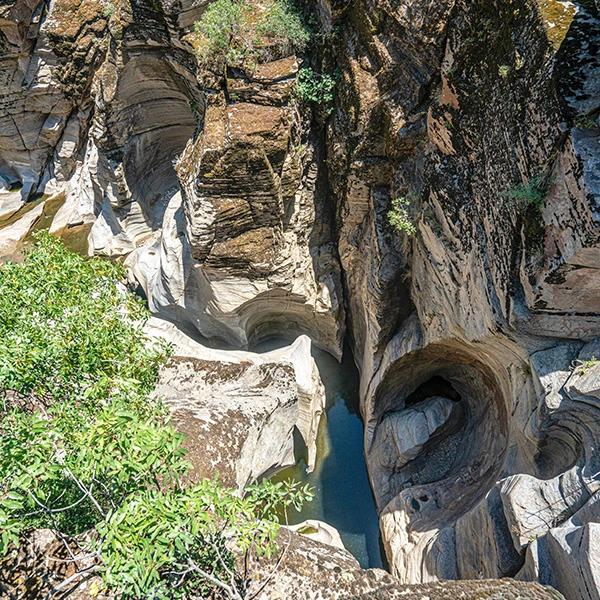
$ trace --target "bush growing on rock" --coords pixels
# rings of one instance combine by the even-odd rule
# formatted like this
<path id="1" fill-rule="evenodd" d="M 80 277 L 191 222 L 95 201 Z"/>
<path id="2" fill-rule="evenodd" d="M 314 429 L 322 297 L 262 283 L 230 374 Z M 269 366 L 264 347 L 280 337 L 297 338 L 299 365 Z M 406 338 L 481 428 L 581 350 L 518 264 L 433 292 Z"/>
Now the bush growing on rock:
<path id="1" fill-rule="evenodd" d="M 263 16 L 259 21 L 257 28 L 258 33 L 264 37 L 268 38 L 281 47 L 287 52 L 304 50 L 310 39 L 310 33 L 303 21 L 298 11 L 290 0 L 276 0 L 267 7 Z"/>
<path id="2" fill-rule="evenodd" d="M 334 99 L 334 91 L 336 83 L 334 78 L 327 74 L 321 74 L 314 72 L 310 67 L 305 67 L 299 70 L 296 87 L 296 93 L 299 99 L 306 103 L 311 103 L 323 108 L 327 111 L 331 110 L 331 105 Z"/>
<path id="3" fill-rule="evenodd" d="M 416 232 L 416 228 L 409 214 L 409 210 L 411 203 L 408 198 L 400 197 L 392 199 L 391 207 L 387 214 L 388 221 L 396 231 L 404 233 L 409 236 L 413 236 Z"/>
<path id="4" fill-rule="evenodd" d="M 195 24 L 195 32 L 197 36 L 197 52 L 203 63 L 210 67 L 222 68 L 226 66 L 244 67 L 263 60 L 269 60 L 273 52 L 286 54 L 304 50 L 310 38 L 310 33 L 304 22 L 300 13 L 291 0 L 271 0 L 257 17 L 254 13 L 257 7 L 252 7 L 243 0 L 214 0 Z"/>
<path id="5" fill-rule="evenodd" d="M 171 425 L 163 407 L 149 396 L 168 349 L 145 338 L 143 328 L 147 313 L 142 304 L 120 283 L 124 274 L 121 266 L 97 259 L 87 260 L 65 249 L 62 243 L 42 231 L 23 263 L 0 266 L 0 557 L 19 544 L 23 534 L 34 528 L 50 528 L 69 539 L 73 556 L 90 555 L 95 562 L 85 573 L 100 572 L 107 586 L 124 597 L 179 598 L 216 589 L 233 598 L 242 598 L 247 574 L 235 571 L 235 552 L 257 557 L 273 551 L 277 527 L 276 513 L 279 507 L 298 506 L 311 495 L 307 488 L 266 482 L 251 487 L 244 498 L 212 481 L 203 481 L 192 487 L 183 487 L 189 468 L 180 436 Z M 92 529 L 92 545 L 80 546 L 76 536 Z"/>
<path id="6" fill-rule="evenodd" d="M 248 20 L 248 5 L 242 0 L 216 0 L 211 2 L 199 21 L 195 23 L 195 32 L 199 36 L 198 53 L 202 60 L 220 63 L 235 64 L 244 58 L 247 53 L 252 49 L 251 36 Z"/>
<path id="7" fill-rule="evenodd" d="M 537 175 L 525 182 L 517 185 L 505 192 L 505 196 L 515 203 L 519 209 L 524 211 L 532 205 L 538 212 L 543 210 L 547 192 L 547 180 L 541 175 Z"/>

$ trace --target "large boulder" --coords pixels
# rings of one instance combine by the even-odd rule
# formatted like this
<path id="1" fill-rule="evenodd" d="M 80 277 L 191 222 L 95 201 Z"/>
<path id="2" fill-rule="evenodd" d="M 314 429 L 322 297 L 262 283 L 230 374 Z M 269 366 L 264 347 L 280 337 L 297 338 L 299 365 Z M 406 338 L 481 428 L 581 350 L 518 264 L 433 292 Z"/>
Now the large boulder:
<path id="1" fill-rule="evenodd" d="M 283 467 L 293 465 L 302 453 L 306 455 L 308 468 L 313 469 L 316 458 L 316 437 L 325 402 L 324 389 L 315 363 L 310 353 L 311 345 L 309 338 L 301 336 L 292 345 L 264 354 L 217 350 L 202 346 L 166 322 L 153 318 L 146 330 L 175 344 L 174 354 L 162 369 L 154 394 L 165 402 L 171 413 L 175 427 L 184 434 L 188 457 L 193 466 L 191 477 L 197 479 L 208 477 L 220 479 L 222 483 L 242 490 L 248 484 Z"/>

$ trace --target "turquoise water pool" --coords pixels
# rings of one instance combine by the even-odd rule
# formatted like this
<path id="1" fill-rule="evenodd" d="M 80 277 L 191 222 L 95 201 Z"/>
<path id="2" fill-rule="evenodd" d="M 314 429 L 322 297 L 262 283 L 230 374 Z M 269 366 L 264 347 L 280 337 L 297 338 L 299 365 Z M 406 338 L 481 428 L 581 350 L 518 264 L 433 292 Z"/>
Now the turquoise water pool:
<path id="1" fill-rule="evenodd" d="M 319 519 L 332 525 L 339 531 L 345 546 L 358 560 L 362 567 L 382 567 L 382 561 L 377 512 L 368 480 L 363 450 L 363 425 L 359 413 L 358 374 L 349 350 L 345 351 L 344 359 L 341 364 L 325 352 L 313 348 L 313 354 L 326 390 L 327 403 L 326 412 L 319 429 L 317 463 L 313 473 L 306 474 L 306 462 L 301 459 L 297 465 L 280 472 L 271 479 L 276 481 L 291 478 L 310 484 L 316 491 L 315 499 L 304 507 L 301 513 L 294 513 L 289 516 L 290 524 L 295 524 L 307 519 Z M 272 342 L 268 347 L 264 344 L 260 346 L 260 352 L 272 349 L 278 345 Z"/>

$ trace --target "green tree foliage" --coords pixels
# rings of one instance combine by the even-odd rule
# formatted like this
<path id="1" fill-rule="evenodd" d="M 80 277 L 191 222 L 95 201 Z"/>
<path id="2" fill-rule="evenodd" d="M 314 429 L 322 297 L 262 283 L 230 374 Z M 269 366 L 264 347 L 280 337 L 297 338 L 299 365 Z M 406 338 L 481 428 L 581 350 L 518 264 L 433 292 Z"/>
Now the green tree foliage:
<path id="1" fill-rule="evenodd" d="M 547 183 L 545 178 L 541 175 L 532 177 L 526 182 L 517 185 L 505 192 L 505 196 L 515 203 L 519 209 L 523 211 L 532 206 L 538 211 L 543 210 L 547 192 Z"/>
<path id="2" fill-rule="evenodd" d="M 246 586 L 247 573 L 237 573 L 232 545 L 244 556 L 270 556 L 276 549 L 275 541 L 279 528 L 274 518 L 275 511 L 280 507 L 293 506 L 299 510 L 305 500 L 312 497 L 309 489 L 290 482 L 273 484 L 267 481 L 250 487 L 243 498 L 211 481 L 205 480 L 187 489 L 179 488 L 164 492 L 152 490 L 132 497 L 119 508 L 110 518 L 98 527 L 102 537 L 102 553 L 106 558 L 106 580 L 111 586 L 122 590 L 126 596 L 139 597 L 151 589 L 154 598 L 184 598 L 191 592 L 206 594 L 215 588 L 232 598 L 243 598 Z"/>
<path id="3" fill-rule="evenodd" d="M 205 61 L 212 61 L 219 63 L 235 64 L 242 60 L 252 49 L 251 36 L 248 19 L 248 5 L 242 0 L 215 0 L 210 3 L 199 21 L 195 23 L 195 31 L 200 39 L 198 54 Z"/>
<path id="4" fill-rule="evenodd" d="M 148 347 L 141 332 L 146 313 L 143 305 L 120 284 L 115 284 L 124 277 L 122 267 L 102 260 L 87 260 L 71 252 L 48 234 L 38 235 L 34 251 L 29 253 L 23 264 L 5 264 L 0 271 L 0 389 L 13 390 L 23 395 L 32 394 L 44 401 L 63 399 L 97 401 L 108 397 L 112 386 L 135 380 L 139 391 L 149 391 L 156 376 L 162 353 L 160 349 Z"/>
<path id="5" fill-rule="evenodd" d="M 307 488 L 267 483 L 253 486 L 244 498 L 210 480 L 185 490 L 183 482 L 189 468 L 180 436 L 170 424 L 163 406 L 149 395 L 168 349 L 150 341 L 142 334 L 147 310 L 120 283 L 124 274 L 120 266 L 98 259 L 87 260 L 65 249 L 59 241 L 42 231 L 23 263 L 0 266 L 0 556 L 19 542 L 22 534 L 35 527 L 49 527 L 69 537 L 91 529 L 97 531 L 95 547 L 85 549 L 97 558 L 97 569 L 103 574 L 106 584 L 124 597 L 165 598 L 185 597 L 188 592 L 216 588 L 238 599 L 245 578 L 234 572 L 233 550 L 259 555 L 271 552 L 277 529 L 275 515 L 278 506 L 299 505 L 311 495 Z"/>
<path id="6" fill-rule="evenodd" d="M 300 51 L 304 50 L 310 39 L 310 33 L 296 7 L 290 0 L 275 0 L 268 5 L 257 26 L 257 32 L 261 35 L 267 38 L 288 52 L 293 50 Z"/>
<path id="7" fill-rule="evenodd" d="M 195 24 L 195 32 L 197 36 L 197 51 L 201 60 L 209 66 L 220 68 L 226 66 L 243 66 L 270 59 L 274 49 L 280 53 L 304 50 L 310 38 L 310 33 L 296 7 L 291 0 L 270 0 L 259 15 L 255 14 L 256 9 L 250 6 L 243 0 L 215 0 L 210 3 L 200 19 Z"/>

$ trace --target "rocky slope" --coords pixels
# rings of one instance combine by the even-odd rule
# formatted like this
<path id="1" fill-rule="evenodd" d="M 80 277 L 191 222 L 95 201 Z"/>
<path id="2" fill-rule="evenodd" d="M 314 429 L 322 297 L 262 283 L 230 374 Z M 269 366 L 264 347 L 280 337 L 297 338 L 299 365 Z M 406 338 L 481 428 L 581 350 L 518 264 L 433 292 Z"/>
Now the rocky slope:
<path id="1" fill-rule="evenodd" d="M 39 218 L 56 233 L 84 236 L 89 252 L 125 258 L 153 311 L 222 344 L 242 349 L 272 335 L 304 335 L 339 357 L 346 328 L 360 372 L 366 455 L 390 569 L 403 583 L 508 577 L 550 583 L 573 598 L 599 598 L 600 549 L 598 545 L 600 353 L 600 16 L 596 0 L 524 0 L 475 2 L 463 0 L 323 0 L 311 6 L 320 32 L 306 57 L 289 53 L 262 62 L 251 73 L 233 69 L 220 78 L 197 67 L 190 30 L 206 4 L 179 0 L 72 1 L 12 0 L 0 6 L 0 219 L 4 219 L 1 254 L 10 253 Z M 336 97 L 331 113 L 300 106 L 292 94 L 301 61 L 337 76 Z M 240 485 L 274 465 L 250 465 L 243 453 L 229 457 L 232 478 Z M 397 232 L 386 215 L 396 198 L 404 198 L 415 235 Z M 216 399 L 229 393 L 209 379 L 214 367 L 196 364 L 191 374 Z M 264 391 L 266 405 L 277 396 L 288 433 L 299 421 L 286 408 L 284 391 Z M 276 464 L 289 459 L 289 437 L 283 436 Z M 249 387 L 262 386 L 260 373 L 247 374 Z M 44 193 L 43 208 L 27 203 Z M 270 407 L 253 425 L 275 414 Z"/>

